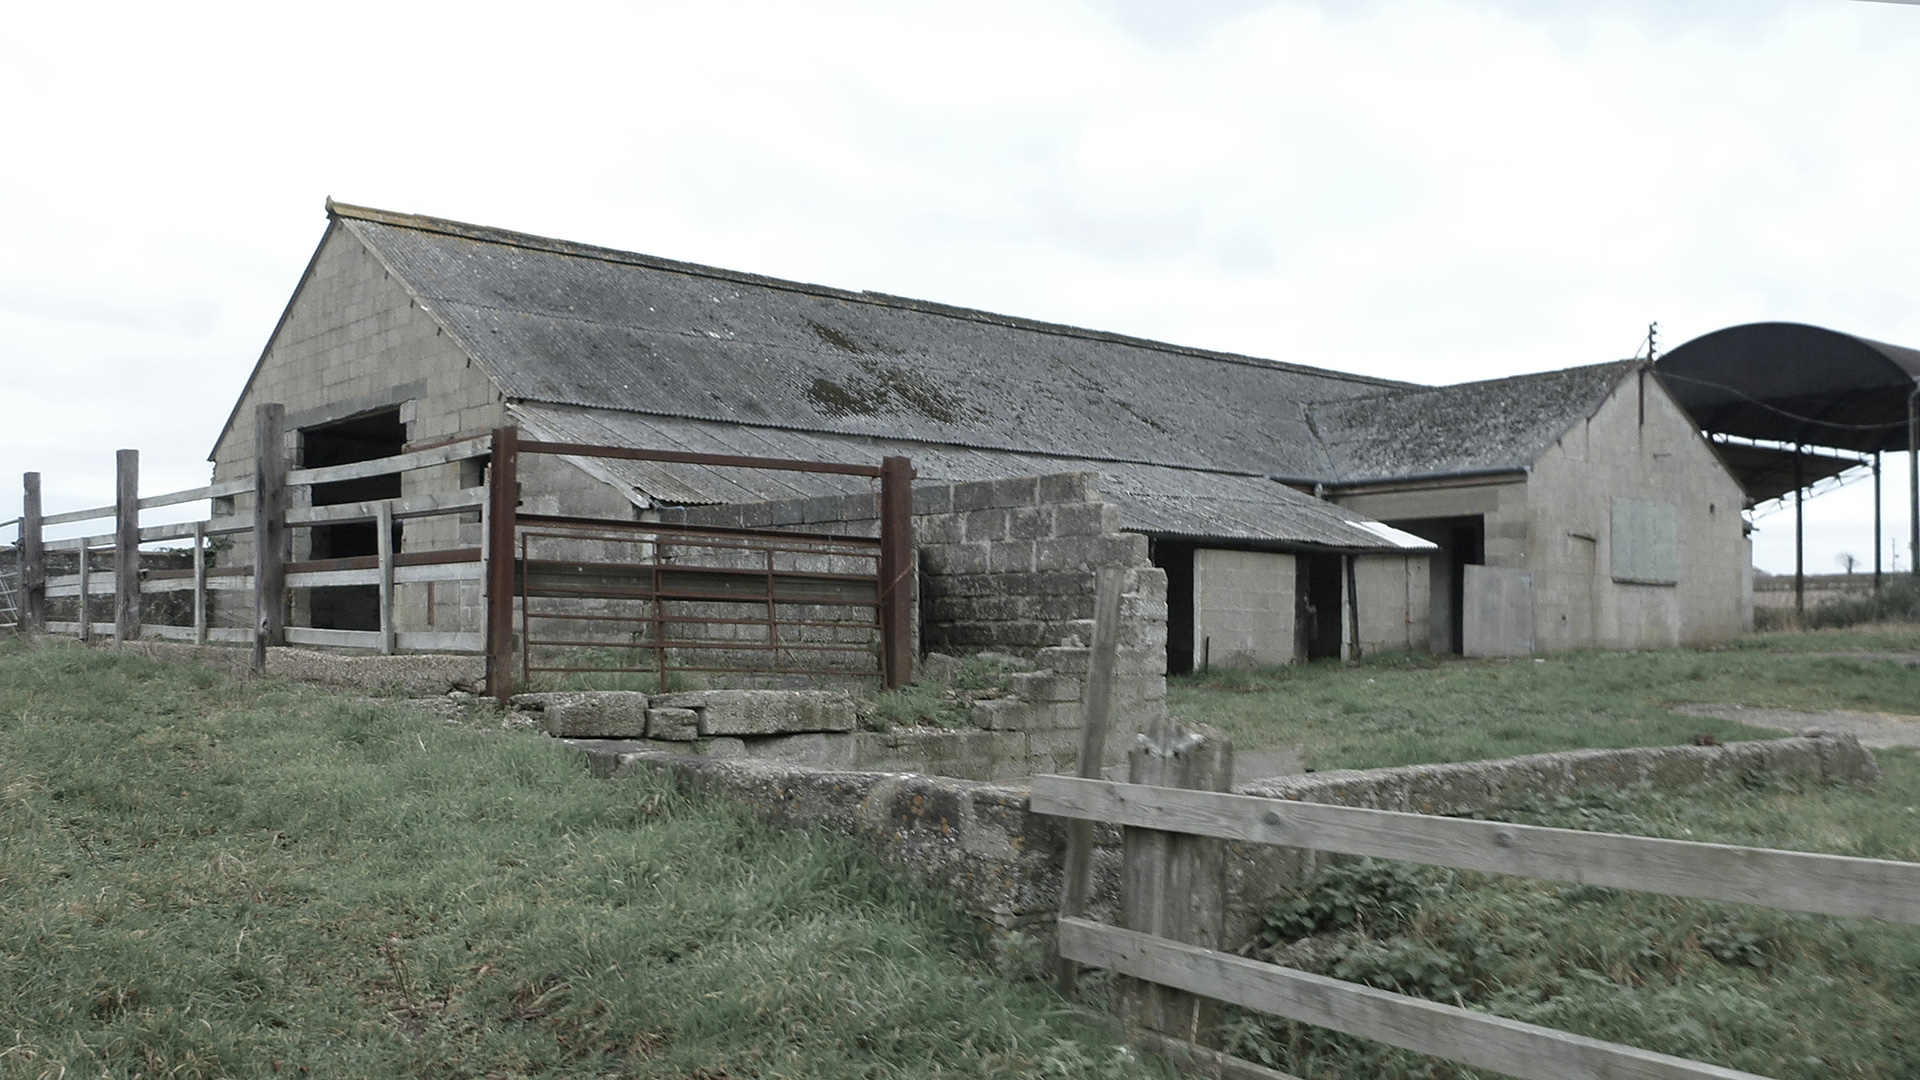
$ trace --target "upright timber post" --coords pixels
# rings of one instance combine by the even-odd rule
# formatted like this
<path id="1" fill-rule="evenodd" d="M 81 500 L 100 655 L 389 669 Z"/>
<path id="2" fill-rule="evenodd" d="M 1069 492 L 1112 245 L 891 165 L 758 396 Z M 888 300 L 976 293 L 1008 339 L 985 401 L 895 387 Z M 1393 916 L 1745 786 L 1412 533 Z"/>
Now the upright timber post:
<path id="1" fill-rule="evenodd" d="M 115 641 L 131 641 L 138 639 L 140 628 L 139 529 L 138 478 L 139 455 L 136 449 L 121 449 L 116 454 L 115 613 Z"/>
<path id="2" fill-rule="evenodd" d="M 880 493 L 881 545 L 879 567 L 884 683 L 889 690 L 905 686 L 911 681 L 912 657 L 912 619 L 913 551 L 911 505 L 913 471 L 908 457 L 892 456 L 883 458 Z"/>
<path id="3" fill-rule="evenodd" d="M 287 510 L 285 443 L 285 406 L 277 402 L 258 406 L 254 417 L 255 489 L 253 529 L 255 613 L 252 665 L 255 671 L 264 671 L 268 648 L 285 645 L 286 597 L 286 565 L 290 558 L 290 535 L 286 524 Z"/>
<path id="4" fill-rule="evenodd" d="M 489 474 L 486 559 L 487 613 L 486 636 L 486 690 L 502 706 L 507 706 L 512 694 L 511 684 L 516 522 L 518 498 L 517 464 L 519 428 L 508 426 L 493 430 Z"/>
<path id="5" fill-rule="evenodd" d="M 1111 701 L 1111 687 L 1116 662 L 1125 570 L 1113 566 L 1097 570 L 1094 626 L 1089 657 L 1088 673 L 1083 692 L 1083 728 L 1076 773 L 1083 779 L 1101 779 Z M 1091 819 L 1069 819 L 1059 914 L 1063 918 L 1079 917 L 1085 913 L 1090 887 L 1093 836 Z M 1077 964 L 1064 957 L 1056 957 L 1055 978 L 1060 994 L 1071 998 L 1077 977 Z"/>
<path id="6" fill-rule="evenodd" d="M 1124 829 L 1120 924 L 1125 928 L 1211 949 L 1223 949 L 1225 896 L 1225 843 L 1218 839 L 1130 827 Z M 1204 726 L 1183 731 L 1169 721 L 1158 721 L 1129 757 L 1129 783 L 1217 792 L 1228 791 L 1232 777 L 1232 744 L 1218 732 Z M 1218 1045 L 1223 1011 L 1220 1001 L 1130 978 L 1121 983 L 1121 1016 L 1139 1026 L 1205 1045 Z"/>
<path id="7" fill-rule="evenodd" d="M 46 568 L 42 521 L 41 476 L 38 472 L 26 472 L 23 477 L 23 510 L 20 535 L 20 616 L 22 630 L 45 632 L 47 617 L 46 590 Z"/>
<path id="8" fill-rule="evenodd" d="M 396 650 L 394 599 L 395 578 L 392 501 L 388 500 L 376 504 L 376 547 L 379 578 L 378 597 L 380 648 L 381 655 L 392 655 Z"/>

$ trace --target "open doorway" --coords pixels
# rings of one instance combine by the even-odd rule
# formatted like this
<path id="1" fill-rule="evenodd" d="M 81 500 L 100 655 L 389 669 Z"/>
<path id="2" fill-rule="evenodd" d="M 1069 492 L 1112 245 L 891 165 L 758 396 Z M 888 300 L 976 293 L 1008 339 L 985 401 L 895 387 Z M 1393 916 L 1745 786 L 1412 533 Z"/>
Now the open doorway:
<path id="1" fill-rule="evenodd" d="M 1297 556 L 1300 632 L 1296 637 L 1305 660 L 1338 659 L 1342 656 L 1343 637 L 1344 556 L 1318 551 Z"/>
<path id="2" fill-rule="evenodd" d="M 1464 642 L 1465 566 L 1483 565 L 1485 560 L 1485 528 L 1483 515 L 1468 516 L 1389 521 L 1391 526 L 1434 543 L 1438 549 L 1431 555 L 1430 632 L 1430 649 L 1436 653 L 1462 654 Z"/>
<path id="3" fill-rule="evenodd" d="M 1166 572 L 1167 580 L 1167 673 L 1171 675 L 1186 674 L 1195 671 L 1197 662 L 1195 632 L 1195 543 L 1155 538 L 1149 541 L 1150 561 Z"/>
<path id="4" fill-rule="evenodd" d="M 313 468 L 393 457 L 403 452 L 406 441 L 406 428 L 398 407 L 301 430 L 302 467 Z M 379 630 L 379 594 L 376 585 L 313 587 L 309 607 L 312 627 L 348 630 Z M 316 560 L 370 556 L 378 554 L 377 526 L 371 521 L 313 526 L 309 558 Z M 377 476 L 312 485 L 312 505 L 322 506 L 400 498 L 401 478 L 397 472 Z M 393 524 L 393 550 L 400 551 L 401 525 Z"/>

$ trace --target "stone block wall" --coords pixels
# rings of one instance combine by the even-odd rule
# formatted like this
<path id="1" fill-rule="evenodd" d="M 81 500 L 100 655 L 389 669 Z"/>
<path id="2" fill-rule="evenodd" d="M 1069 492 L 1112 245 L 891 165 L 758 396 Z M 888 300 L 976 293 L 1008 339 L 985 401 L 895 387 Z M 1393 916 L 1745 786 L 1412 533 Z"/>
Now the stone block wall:
<path id="1" fill-rule="evenodd" d="M 1007 654 L 1032 662 L 1037 670 L 1013 676 L 1010 697 L 974 703 L 970 719 L 984 732 L 1018 734 L 1026 763 L 1016 775 L 1071 770 L 1077 758 L 1098 571 L 1108 567 L 1123 571 L 1123 603 L 1106 760 L 1121 761 L 1133 736 L 1165 713 L 1166 575 L 1149 562 L 1146 536 L 1120 531 L 1117 508 L 1100 499 L 1098 474 L 1080 472 L 985 481 L 915 484 L 912 511 L 917 565 L 917 641 L 921 651 Z M 878 533 L 877 498 L 864 493 L 661 511 L 662 522 L 754 528 L 806 528 L 870 536 Z"/>
<path id="2" fill-rule="evenodd" d="M 1032 812 L 1026 787 L 909 774 L 800 768 L 769 761 L 645 753 L 615 744 L 586 748 L 591 767 L 598 776 L 645 770 L 669 775 L 687 788 L 743 805 L 761 818 L 780 825 L 829 829 L 858 837 L 889 861 L 933 886 L 954 891 L 975 916 L 991 928 L 1049 938 L 1058 903 L 1066 834 L 1063 820 Z M 1776 774 L 1825 783 L 1874 783 L 1882 775 L 1876 759 L 1851 736 L 1748 741 L 1713 747 L 1688 746 L 1551 753 L 1490 761 L 1309 774 L 1260 780 L 1232 787 L 1238 794 L 1416 813 L 1469 816 L 1585 788 L 1674 787 L 1753 774 Z M 1226 942 L 1230 950 L 1252 939 L 1271 902 L 1310 884 L 1324 855 L 1296 848 L 1230 842 L 1227 855 Z M 1089 918 L 1112 922 L 1118 909 L 1121 831 L 1097 823 Z"/>

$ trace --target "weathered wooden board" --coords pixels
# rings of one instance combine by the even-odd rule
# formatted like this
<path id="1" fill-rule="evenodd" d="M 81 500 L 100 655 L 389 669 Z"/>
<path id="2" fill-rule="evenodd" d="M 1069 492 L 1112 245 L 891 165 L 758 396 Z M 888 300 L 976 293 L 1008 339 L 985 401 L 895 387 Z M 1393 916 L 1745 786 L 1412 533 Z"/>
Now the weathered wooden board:
<path id="1" fill-rule="evenodd" d="M 317 468 L 292 470 L 286 474 L 285 483 L 290 486 L 317 484 L 372 477 L 440 465 L 484 455 L 491 449 L 488 438 L 474 438 L 439 447 L 385 458 Z"/>
<path id="2" fill-rule="evenodd" d="M 1688 897 L 1762 905 L 1779 909 L 1920 924 L 1920 864 L 1529 826 L 1053 776 L 1034 777 L 1031 806 L 1036 812 L 1223 838 Z"/>
<path id="3" fill-rule="evenodd" d="M 189 626 L 176 626 L 145 624 L 142 631 L 145 635 L 161 639 L 196 641 L 196 628 Z M 253 635 L 251 630 L 246 628 L 206 627 L 205 632 L 205 641 L 243 644 L 251 642 Z"/>
<path id="4" fill-rule="evenodd" d="M 113 518 L 116 512 L 116 507 L 112 505 L 102 507 L 64 512 L 59 514 L 47 515 L 42 518 L 42 526 L 48 526 L 100 519 Z"/>
<path id="5" fill-rule="evenodd" d="M 400 632 L 395 635 L 395 645 L 400 650 L 480 653 L 486 643 L 482 633 L 425 632 Z M 360 631 L 296 627 L 287 627 L 286 632 L 288 644 L 371 649 L 379 649 L 382 637 L 380 631 Z"/>
<path id="6" fill-rule="evenodd" d="M 1279 1016 L 1529 1080 L 1766 1080 L 1754 1074 L 1692 1061 L 1367 987 L 1075 918 L 1065 918 L 1057 926 L 1062 957 Z"/>
<path id="7" fill-rule="evenodd" d="M 480 581 L 484 574 L 484 567 L 477 562 L 463 563 L 412 565 L 400 564 L 393 567 L 394 581 L 400 584 L 453 581 Z M 297 571 L 287 574 L 287 587 L 296 588 L 355 585 L 377 585 L 381 583 L 380 568 L 376 567 L 318 571 Z"/>
<path id="8" fill-rule="evenodd" d="M 446 493 L 418 495 L 404 499 L 368 501 L 289 509 L 287 519 L 289 525 L 305 525 L 376 519 L 382 506 L 390 505 L 393 517 L 405 519 L 477 510 L 486 504 L 486 489 L 482 487 Z"/>

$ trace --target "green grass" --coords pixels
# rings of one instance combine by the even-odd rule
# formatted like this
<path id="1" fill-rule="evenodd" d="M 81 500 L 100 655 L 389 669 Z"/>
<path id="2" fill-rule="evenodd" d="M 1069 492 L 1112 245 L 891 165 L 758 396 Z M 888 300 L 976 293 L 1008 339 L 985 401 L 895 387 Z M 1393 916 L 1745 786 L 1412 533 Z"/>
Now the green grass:
<path id="1" fill-rule="evenodd" d="M 351 700 L 270 680 L 250 682 L 112 651 L 0 640 L 0 1040 L 0 1077 L 730 1077 L 1135 1076 L 1147 1071 L 1072 1018 L 1054 996 L 997 970 L 952 902 L 908 884 L 842 837 L 766 829 L 727 809 L 699 804 L 648 778 L 602 782 L 541 736 L 441 723 L 398 703 Z"/>
<path id="2" fill-rule="evenodd" d="M 1726 741 L 1779 737 L 1779 732 L 1712 718 L 1675 715 L 1670 707 L 1687 702 L 1719 702 L 1810 711 L 1845 709 L 1920 714 L 1920 676 L 1896 661 L 1806 654 L 1866 650 L 1920 651 L 1920 628 L 1901 628 L 1765 636 L 1719 650 L 1560 654 L 1535 660 L 1485 661 L 1398 655 L 1370 658 L 1356 668 L 1326 662 L 1248 672 L 1221 671 L 1169 679 L 1168 704 L 1177 720 L 1213 724 L 1244 749 L 1290 744 L 1304 745 L 1309 766 L 1321 770 L 1484 759 L 1556 750 L 1682 744 L 1703 733 Z"/>
<path id="3" fill-rule="evenodd" d="M 1276 905 L 1269 918 L 1270 959 L 1346 979 L 1604 1039 L 1791 1080 L 1840 1076 L 1888 1080 L 1920 1075 L 1920 1044 L 1911 1023 L 1920 1013 L 1920 929 L 1597 888 L 1363 861 L 1345 863 L 1323 874 L 1311 892 Z M 1920 759 L 1908 751 L 1882 751 L 1885 780 L 1872 788 L 1751 777 L 1679 791 L 1599 791 L 1508 809 L 1492 817 L 1536 824 L 1920 862 Z M 1270 1017 L 1241 1013 L 1230 1022 L 1231 1049 L 1313 1080 L 1363 1076 L 1394 1080 L 1450 1080 L 1491 1075 Z"/>

